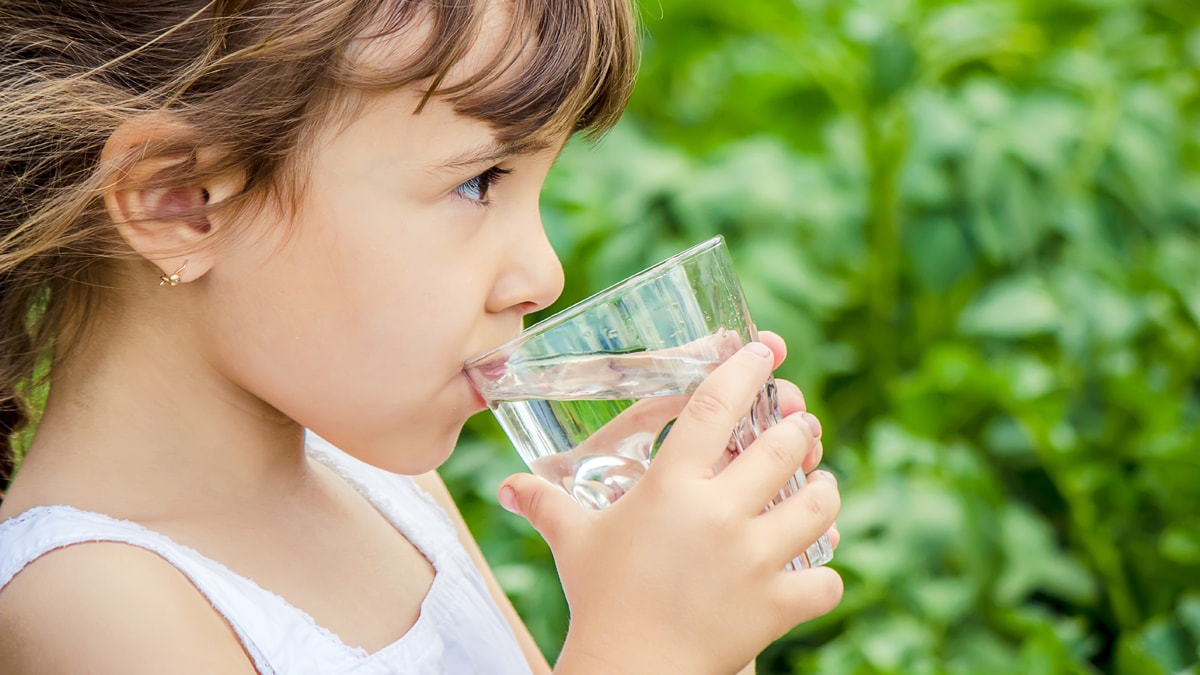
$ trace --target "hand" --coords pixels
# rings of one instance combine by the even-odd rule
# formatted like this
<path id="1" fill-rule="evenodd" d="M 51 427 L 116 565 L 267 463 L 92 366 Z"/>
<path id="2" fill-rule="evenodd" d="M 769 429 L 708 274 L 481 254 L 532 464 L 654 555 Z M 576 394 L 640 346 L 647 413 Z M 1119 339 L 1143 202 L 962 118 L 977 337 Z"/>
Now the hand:
<path id="1" fill-rule="evenodd" d="M 602 512 L 579 507 L 565 492 L 525 473 L 506 481 L 500 501 L 527 518 L 550 544 L 572 612 L 571 626 L 559 665 L 562 671 L 733 673 L 794 625 L 831 610 L 842 597 L 841 578 L 828 567 L 788 572 L 783 566 L 831 527 L 840 503 L 835 482 L 818 474 L 791 498 L 765 513 L 761 508 L 804 463 L 817 445 L 798 390 L 787 384 L 781 399 L 792 414 L 763 434 L 747 452 L 715 477 L 711 468 L 724 451 L 731 432 L 778 361 L 771 353 L 760 355 L 751 347 L 738 352 L 710 375 L 697 389 L 637 487 Z M 784 351 L 779 337 L 764 333 L 763 340 Z"/>

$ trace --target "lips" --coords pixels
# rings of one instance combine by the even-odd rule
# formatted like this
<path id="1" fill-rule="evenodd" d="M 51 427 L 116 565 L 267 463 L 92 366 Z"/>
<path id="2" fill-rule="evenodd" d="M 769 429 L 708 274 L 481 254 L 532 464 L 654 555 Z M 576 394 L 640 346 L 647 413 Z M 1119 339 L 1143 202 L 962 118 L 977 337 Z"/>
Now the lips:
<path id="1" fill-rule="evenodd" d="M 506 365 L 503 360 L 497 360 L 481 366 L 476 367 L 474 370 L 489 381 L 494 382 L 500 380 L 506 372 Z"/>
<path id="2" fill-rule="evenodd" d="M 486 409 L 488 406 L 486 401 L 472 382 L 471 379 L 465 371 L 461 374 L 465 380 L 470 391 L 472 399 L 479 410 Z"/>

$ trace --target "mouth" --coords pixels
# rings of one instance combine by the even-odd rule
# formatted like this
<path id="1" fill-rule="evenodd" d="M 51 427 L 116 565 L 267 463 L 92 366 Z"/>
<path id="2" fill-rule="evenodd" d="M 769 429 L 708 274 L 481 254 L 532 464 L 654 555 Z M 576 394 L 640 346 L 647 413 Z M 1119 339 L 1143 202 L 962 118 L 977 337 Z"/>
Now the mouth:
<path id="1" fill-rule="evenodd" d="M 490 382 L 495 382 L 500 380 L 507 372 L 507 366 L 504 360 L 497 359 L 492 362 L 477 366 L 472 371 L 476 373 Z"/>
<path id="2" fill-rule="evenodd" d="M 471 395 L 471 397 L 478 411 L 488 408 L 487 403 L 478 390 L 471 381 L 470 377 L 465 372 L 462 372 L 462 376 L 466 383 Z"/>

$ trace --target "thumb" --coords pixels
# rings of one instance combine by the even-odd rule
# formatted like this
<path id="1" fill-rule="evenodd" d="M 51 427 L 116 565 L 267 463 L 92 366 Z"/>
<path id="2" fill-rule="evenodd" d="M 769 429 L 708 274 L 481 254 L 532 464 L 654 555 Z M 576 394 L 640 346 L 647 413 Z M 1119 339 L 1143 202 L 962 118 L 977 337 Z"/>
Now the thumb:
<path id="1" fill-rule="evenodd" d="M 529 473 L 520 473 L 509 477 L 501 484 L 498 497 L 501 505 L 507 510 L 525 518 L 553 549 L 560 537 L 572 531 L 572 526 L 583 514 L 583 508 L 561 489 L 547 481 Z"/>

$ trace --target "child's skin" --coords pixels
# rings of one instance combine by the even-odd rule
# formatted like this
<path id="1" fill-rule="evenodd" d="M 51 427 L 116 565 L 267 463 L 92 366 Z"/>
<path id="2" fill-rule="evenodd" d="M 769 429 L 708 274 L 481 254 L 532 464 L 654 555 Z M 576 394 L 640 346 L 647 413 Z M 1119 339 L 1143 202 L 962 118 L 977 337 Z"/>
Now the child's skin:
<path id="1" fill-rule="evenodd" d="M 38 505 L 63 503 L 143 524 L 215 559 L 282 596 L 349 643 L 374 652 L 411 628 L 434 573 L 430 563 L 354 490 L 302 451 L 305 426 L 357 457 L 392 471 L 411 474 L 450 512 L 537 673 L 551 670 L 500 590 L 434 470 L 449 456 L 465 419 L 483 407 L 461 371 L 463 362 L 517 334 L 523 316 L 556 300 L 564 275 L 540 225 L 537 194 L 566 135 L 533 138 L 522 148 L 498 148 L 488 125 L 459 115 L 435 96 L 417 115 L 418 88 L 409 87 L 373 98 L 352 121 L 327 125 L 291 169 L 306 177 L 300 203 L 292 210 L 266 206 L 252 214 L 216 210 L 203 224 L 186 214 L 239 192 L 238 174 L 166 190 L 141 184 L 164 168 L 164 160 L 143 160 L 107 183 L 104 206 L 136 257 L 121 263 L 89 334 L 54 364 L 50 399 L 25 463 L 0 508 L 0 520 Z M 836 484 L 820 471 L 798 495 L 764 515 L 758 511 L 796 469 L 813 470 L 821 455 L 797 388 L 781 382 L 781 407 L 791 415 L 716 478 L 710 472 L 734 424 L 786 350 L 779 337 L 764 332 L 762 344 L 742 350 L 704 381 L 638 487 L 604 512 L 584 511 L 565 494 L 526 473 L 507 480 L 500 501 L 525 517 L 548 539 L 573 613 L 557 673 L 733 673 L 789 627 L 832 609 L 841 596 L 841 581 L 830 568 L 787 573 L 783 565 L 831 527 L 839 505 Z M 179 572 L 151 552 L 115 543 L 94 543 L 53 551 L 27 567 L 0 596 L 0 673 L 160 673 L 187 663 L 194 672 L 251 673 L 254 668 L 226 623 Z M 151 143 L 188 136 L 187 126 L 168 113 L 152 113 L 121 124 L 104 149 L 106 162 Z M 252 219 L 245 236 L 219 239 L 234 217 Z M 496 183 L 470 181 L 495 165 L 511 172 Z M 179 287 L 160 287 L 157 277 L 182 267 Z M 220 149 L 198 148 L 200 162 Z"/>

